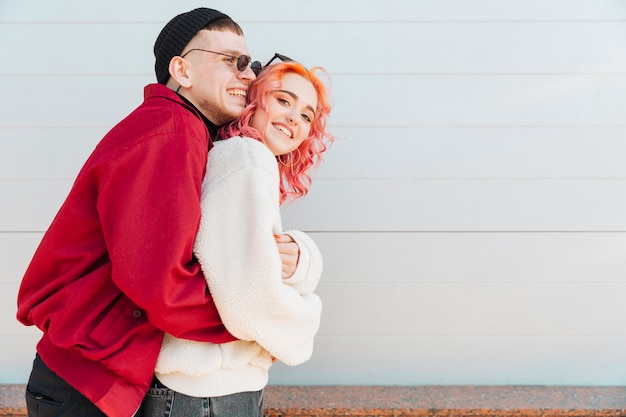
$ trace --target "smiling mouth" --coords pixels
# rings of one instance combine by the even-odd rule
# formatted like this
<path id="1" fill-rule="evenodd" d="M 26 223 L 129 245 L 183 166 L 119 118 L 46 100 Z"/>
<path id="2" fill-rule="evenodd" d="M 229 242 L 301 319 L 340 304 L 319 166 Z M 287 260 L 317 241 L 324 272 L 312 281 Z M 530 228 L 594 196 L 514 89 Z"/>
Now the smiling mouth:
<path id="1" fill-rule="evenodd" d="M 243 98 L 247 97 L 247 91 L 239 89 L 229 89 L 231 90 L 227 90 L 227 93 L 232 96 L 239 97 L 243 97 Z"/>
<path id="2" fill-rule="evenodd" d="M 281 125 L 275 125 L 273 126 L 284 134 L 289 138 L 291 138 L 292 134 L 290 130 L 285 127 Z"/>

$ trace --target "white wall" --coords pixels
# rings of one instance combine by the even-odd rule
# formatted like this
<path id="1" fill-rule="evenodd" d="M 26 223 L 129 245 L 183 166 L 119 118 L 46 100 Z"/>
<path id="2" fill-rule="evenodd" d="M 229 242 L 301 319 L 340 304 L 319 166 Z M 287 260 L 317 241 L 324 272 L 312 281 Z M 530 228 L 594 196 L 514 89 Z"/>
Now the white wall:
<path id="1" fill-rule="evenodd" d="M 335 107 L 330 126 L 339 138 L 316 175 L 309 197 L 285 209 L 285 225 L 309 231 L 325 253 L 326 269 L 319 291 L 324 300 L 323 322 L 313 360 L 297 368 L 276 366 L 271 377 L 274 384 L 538 384 L 621 385 L 626 383 L 626 117 L 626 1 L 616 0 L 385 0 L 272 1 L 271 8 L 259 1 L 103 1 L 85 6 L 79 0 L 49 1 L 0 0 L 0 236 L 0 382 L 26 382 L 38 332 L 15 322 L 15 297 L 21 276 L 37 244 L 86 156 L 104 133 L 141 101 L 143 85 L 153 81 L 152 43 L 162 26 L 174 15 L 200 5 L 221 9 L 243 25 L 252 55 L 267 60 L 276 50 L 309 65 L 324 65 L 332 75 Z"/>

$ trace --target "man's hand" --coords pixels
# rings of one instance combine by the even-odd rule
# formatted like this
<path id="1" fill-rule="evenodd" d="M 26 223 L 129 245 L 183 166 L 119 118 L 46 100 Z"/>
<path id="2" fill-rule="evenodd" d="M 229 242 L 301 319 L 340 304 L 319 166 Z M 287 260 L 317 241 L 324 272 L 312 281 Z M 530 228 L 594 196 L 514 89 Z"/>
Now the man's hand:
<path id="1" fill-rule="evenodd" d="M 282 262 L 282 279 L 288 279 L 293 275 L 296 269 L 299 258 L 299 248 L 296 242 L 292 238 L 292 237 L 286 234 L 274 235 Z"/>

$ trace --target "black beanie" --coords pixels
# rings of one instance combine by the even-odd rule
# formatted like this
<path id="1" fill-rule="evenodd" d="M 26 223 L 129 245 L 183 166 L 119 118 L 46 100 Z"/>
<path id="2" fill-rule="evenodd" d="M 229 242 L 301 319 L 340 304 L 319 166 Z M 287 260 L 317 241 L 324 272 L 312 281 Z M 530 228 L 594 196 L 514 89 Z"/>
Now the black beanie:
<path id="1" fill-rule="evenodd" d="M 230 17 L 216 10 L 207 8 L 198 8 L 193 10 L 179 15 L 170 20 L 162 30 L 157 38 L 154 46 L 155 64 L 155 70 L 157 81 L 161 84 L 166 84 L 170 76 L 169 71 L 169 64 L 172 58 L 181 54 L 183 50 L 194 36 L 202 29 L 210 23 L 220 18 L 228 18 Z"/>

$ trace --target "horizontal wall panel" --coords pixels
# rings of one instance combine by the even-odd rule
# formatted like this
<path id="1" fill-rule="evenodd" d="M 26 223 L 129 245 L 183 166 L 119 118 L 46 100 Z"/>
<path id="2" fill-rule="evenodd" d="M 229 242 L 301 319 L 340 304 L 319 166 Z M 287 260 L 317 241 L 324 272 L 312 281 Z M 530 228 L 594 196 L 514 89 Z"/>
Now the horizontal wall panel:
<path id="1" fill-rule="evenodd" d="M 626 74 L 581 75 L 506 75 L 496 76 L 474 75 L 417 75 L 395 76 L 357 75 L 337 76 L 333 77 L 334 101 L 335 105 L 331 119 L 337 125 L 364 126 L 510 126 L 623 125 L 626 121 L 626 114 L 620 110 L 626 107 Z"/>
<path id="2" fill-rule="evenodd" d="M 316 339 L 313 357 L 309 362 L 294 368 L 278 364 L 272 368 L 270 384 L 399 384 L 545 384 L 568 385 L 623 385 L 626 368 L 618 364 L 626 362 L 625 352 L 626 336 L 586 337 L 544 336 L 440 336 L 436 337 L 340 335 L 332 336 L 319 334 Z M 37 330 L 21 334 L 3 334 L 0 339 L 7 341 L 0 344 L 6 357 L 12 358 L 11 363 L 6 363 L 0 376 L 0 383 L 25 383 L 31 366 L 34 347 L 40 335 Z"/>
<path id="3" fill-rule="evenodd" d="M 244 24 L 248 48 L 254 58 L 266 62 L 277 51 L 296 59 L 308 66 L 322 65 L 332 73 L 378 73 L 393 74 L 448 73 L 601 73 L 626 72 L 626 44 L 620 41 L 626 37 L 626 20 L 620 21 L 531 22 L 459 23 L 425 23 L 387 21 L 355 23 L 335 22 L 316 22 L 308 23 L 289 21 L 282 23 L 251 22 Z M 11 51 L 15 59 L 0 61 L 0 74 L 29 75 L 74 75 L 95 74 L 136 75 L 151 74 L 154 61 L 152 47 L 162 25 L 154 22 L 97 24 L 88 22 L 65 24 L 38 24 L 36 32 L 31 24 L 0 24 L 0 51 Z M 282 33 L 316 32 L 316 41 L 303 49 L 300 36 L 282 36 Z M 369 59 L 382 51 L 386 54 L 384 59 Z M 15 50 L 14 39 L 20 39 L 22 47 Z M 267 43 L 268 37 L 276 39 Z"/>
<path id="4" fill-rule="evenodd" d="M 17 282 L 0 282 L 0 315 L 3 319 L 0 323 L 0 335 L 28 335 L 40 332 L 35 326 L 24 326 L 16 319 L 17 307 L 17 296 L 19 288 L 19 281 Z"/>
<path id="5" fill-rule="evenodd" d="M 515 384 L 538 385 L 589 385 L 606 386 L 626 384 L 626 353 L 626 337 L 443 337 L 431 338 L 409 337 L 317 336 L 313 356 L 307 363 L 294 367 L 288 367 L 280 363 L 275 364 L 270 372 L 270 384 L 309 385 L 432 385 L 443 384 L 494 385 Z M 3 364 L 3 370 L 0 374 L 0 383 L 26 383 L 31 369 L 39 334 L 26 335 L 0 335 L 0 351 L 5 358 L 12 358 Z"/>
<path id="6" fill-rule="evenodd" d="M 324 155 L 322 164 L 314 173 L 317 178 L 517 178 L 597 178 L 626 177 L 626 126 L 538 127 L 461 127 L 457 128 L 435 127 L 344 127 L 331 125 L 329 129 L 338 138 Z"/>
<path id="7" fill-rule="evenodd" d="M 567 327 L 558 327 L 559 332 L 573 327 L 580 328 L 586 322 L 578 317 L 580 313 L 594 321 L 593 317 L 603 316 L 602 323 L 589 326 L 593 333 L 602 331 L 602 326 L 624 315 L 622 303 L 611 303 L 611 294 L 619 295 L 623 284 L 624 263 L 623 258 L 624 239 L 601 234 L 546 235 L 542 234 L 521 235 L 479 234 L 475 236 L 439 234 L 418 235 L 411 238 L 402 235 L 389 236 L 385 239 L 375 236 L 344 237 L 312 234 L 325 257 L 325 268 L 320 292 L 325 302 L 325 316 L 328 322 L 339 326 L 339 330 L 327 330 L 334 334 L 343 331 L 368 331 L 371 321 L 365 329 L 342 323 L 345 309 L 356 314 L 352 318 L 361 319 L 364 307 L 353 303 L 368 303 L 371 297 L 380 296 L 382 309 L 388 310 L 385 305 L 394 306 L 389 310 L 419 309 L 406 317 L 422 317 L 421 311 L 437 319 L 462 310 L 465 318 L 476 313 L 475 322 L 488 324 L 492 312 L 504 327 L 484 331 L 516 332 L 515 319 L 522 323 L 538 318 L 542 320 L 556 312 L 560 320 L 567 322 Z M 4 303 L 13 314 L 17 285 L 38 241 L 38 237 L 22 238 L 10 240 L 23 246 L 22 259 L 23 266 L 3 293 L 10 298 Z M 437 323 L 438 331 L 466 331 L 469 327 Z M 604 311 L 601 307 L 609 303 L 616 311 Z M 396 326 L 411 327 L 401 320 L 396 322 Z M 601 295 L 608 290 L 607 298 Z M 428 326 L 427 332 L 435 332 Z"/>
<path id="8" fill-rule="evenodd" d="M 524 231 L 626 231 L 626 197 L 622 191 L 626 185 L 626 180 L 377 180 L 331 180 L 317 179 L 307 197 L 286 207 L 283 220 L 286 227 L 310 231 Z M 48 227 L 72 185 L 71 180 L 15 181 L 0 181 L 0 192 L 11 204 L 0 206 L 0 231 L 43 231 Z"/>
<path id="9" fill-rule="evenodd" d="M 404 283 L 624 283 L 626 279 L 626 257 L 623 252 L 626 247 L 626 234 L 622 233 L 340 233 L 310 233 L 324 256 L 324 271 L 322 282 L 327 284 Z M 0 263 L 3 267 L 0 282 L 19 282 L 25 271 L 42 237 L 42 233 L 0 233 Z"/>
<path id="10" fill-rule="evenodd" d="M 379 283 L 391 284 L 418 283 L 442 284 L 497 283 L 505 284 L 542 283 L 626 283 L 626 233 L 310 233 L 324 257 L 324 272 L 321 281 L 326 284 L 350 284 L 355 285 Z"/>
<path id="11" fill-rule="evenodd" d="M 542 127 L 499 127 L 489 128 L 475 127 L 457 128 L 435 127 L 344 127 L 331 125 L 329 129 L 338 138 L 324 155 L 323 164 L 312 173 L 318 178 L 444 178 L 449 179 L 474 178 L 626 178 L 626 126 Z M 0 179 L 73 179 L 88 156 L 110 127 L 93 128 L 69 127 L 47 128 L 0 128 Z M 381 153 L 392 164 L 381 163 Z"/>
<path id="12" fill-rule="evenodd" d="M 5 59 L 0 64 L 0 74 L 38 75 L 43 74 L 81 76 L 87 74 L 95 75 L 112 74 L 120 76 L 154 74 L 154 62 L 153 45 L 162 27 L 160 23 L 96 23 L 92 22 L 80 23 L 69 22 L 65 24 L 52 23 L 34 24 L 0 24 L 0 50 L 6 54 L 10 53 L 15 59 Z M 15 39 L 19 39 L 23 46 L 16 48 Z"/>
<path id="13" fill-rule="evenodd" d="M 398 231 L 402 232 L 421 231 L 626 231 L 626 195 L 623 191 L 626 187 L 626 179 L 590 180 L 510 180 L 506 179 L 483 180 L 366 179 L 362 180 L 316 179 L 306 197 L 284 208 L 283 222 L 286 227 L 312 231 L 337 232 Z"/>
<path id="14" fill-rule="evenodd" d="M 560 22 L 538 23 L 519 22 L 485 23 L 480 24 L 443 22 L 427 23 L 381 21 L 360 23 L 288 23 L 267 25 L 263 24 L 246 24 L 246 31 L 249 49 L 260 58 L 270 57 L 277 51 L 296 59 L 308 66 L 322 65 L 334 74 L 366 74 L 370 73 L 399 74 L 516 73 L 626 73 L 626 44 L 620 40 L 626 39 L 626 21 L 596 22 Z M 303 50 L 299 36 L 281 36 L 282 33 L 293 33 L 299 30 L 316 32 L 316 43 Z M 408 88 L 416 94 L 408 94 L 414 100 L 421 90 L 405 86 L 401 90 L 393 91 L 394 94 L 404 94 Z M 272 43 L 255 41 L 264 39 L 269 29 L 277 39 Z"/>
<path id="15" fill-rule="evenodd" d="M 17 181 L 0 180 L 0 193 L 6 203 L 0 205 L 0 232 L 38 232 L 45 231 L 48 227 L 64 201 L 72 185 L 73 180 L 59 180 Z"/>
<path id="16" fill-rule="evenodd" d="M 74 179 L 85 161 L 107 130 L 103 128 L 82 128 L 78 127 L 52 128 L 26 128 L 0 128 L 0 179 Z"/>
<path id="17" fill-rule="evenodd" d="M 108 76 L 80 77 L 67 76 L 61 77 L 36 77 L 22 76 L 0 77 L 0 87 L 12 91 L 20 92 L 13 101 L 0 104 L 0 127 L 56 128 L 60 127 L 99 128 L 111 128 L 142 103 L 144 95 L 144 86 L 155 81 L 151 75 L 122 77 Z M 28 106 L 29 112 L 23 112 L 24 106 Z M 27 97 L 38 97 L 34 101 Z"/>
<path id="18" fill-rule="evenodd" d="M 343 335 L 335 337 L 317 336 L 312 360 L 302 365 L 291 368 L 277 362 L 270 372 L 270 384 L 315 385 L 333 384 L 342 385 L 511 385 L 571 385 L 622 386 L 626 384 L 626 337 L 553 337 L 392 337 Z"/>
<path id="19" fill-rule="evenodd" d="M 391 282 L 371 284 L 321 284 L 317 291 L 324 303 L 320 333 L 324 335 L 411 336 L 451 336 L 455 335 L 480 336 L 546 336 L 550 335 L 569 336 L 626 336 L 622 323 L 626 322 L 626 308 L 622 300 L 626 283 L 620 284 L 408 284 Z"/>
<path id="20" fill-rule="evenodd" d="M 11 334 L 0 334 L 0 354 L 2 358 L 2 369 L 0 372 L 0 384 L 26 384 L 28 380 L 32 367 L 36 352 L 36 344 L 41 336 L 40 332 L 31 334 L 23 334 L 19 335 Z"/>
<path id="21" fill-rule="evenodd" d="M 19 283 L 42 237 L 42 233 L 0 233 L 0 264 L 2 267 L 0 270 L 0 283 Z"/>
<path id="22" fill-rule="evenodd" d="M 0 335 L 6 334 L 9 335 L 23 335 L 40 334 L 40 331 L 34 326 L 24 326 L 16 319 L 17 307 L 17 296 L 19 288 L 19 282 L 0 282 L 0 317 L 4 318 L 0 322 Z"/>
<path id="23" fill-rule="evenodd" d="M 383 2 L 372 0 L 344 0 L 327 4 L 313 4 L 306 7 L 293 7 L 293 2 L 288 0 L 274 0 L 271 7 L 262 7 L 258 4 L 225 0 L 213 0 L 208 6 L 229 14 L 234 19 L 243 23 L 250 21 L 282 22 L 287 21 L 374 21 L 384 20 L 405 21 L 456 21 L 477 20 L 481 21 L 500 20 L 613 20 L 626 18 L 626 11 L 621 0 L 577 0 L 574 5 L 569 0 L 560 0 L 547 2 L 539 0 L 515 0 L 503 2 L 498 0 L 483 0 L 479 4 L 462 0 L 440 0 L 436 2 L 425 0 L 387 0 Z M 46 0 L 27 1 L 17 0 L 4 0 L 0 5 L 0 22 L 13 22 L 124 21 L 128 22 L 159 21 L 165 22 L 175 15 L 200 6 L 196 0 L 180 0 L 176 2 L 161 2 L 157 8 L 152 0 L 137 0 L 130 3 L 122 0 L 110 0 L 105 3 L 96 2 L 87 9 L 80 0 L 67 0 L 55 6 Z"/>
<path id="24" fill-rule="evenodd" d="M 307 197 L 284 208 L 285 227 L 314 231 L 626 231 L 626 196 L 622 193 L 626 180 L 351 180 L 331 180 L 317 179 Z M 41 231 L 46 230 L 72 185 L 72 180 L 22 181 L 0 181 L 0 191 L 11 204 L 0 206 L 0 231 Z"/>
<path id="25" fill-rule="evenodd" d="M 626 113 L 620 110 L 626 107 L 626 74 L 606 74 L 602 75 L 507 75 L 495 76 L 473 75 L 405 75 L 401 76 L 365 75 L 338 75 L 333 77 L 333 98 L 335 105 L 331 119 L 334 125 L 361 126 L 513 126 L 543 126 L 626 125 Z M 0 104 L 0 127 L 57 127 L 62 126 L 95 127 L 112 126 L 143 101 L 143 85 L 153 81 L 150 76 L 103 77 L 44 77 L 13 76 L 0 78 L 0 90 L 21 92 L 15 100 L 6 100 Z M 34 96 L 39 97 L 35 102 L 26 98 Z M 24 106 L 29 106 L 29 112 L 23 112 Z M 417 93 L 406 94 L 407 88 Z M 43 97 L 40 91 L 47 91 Z"/>

